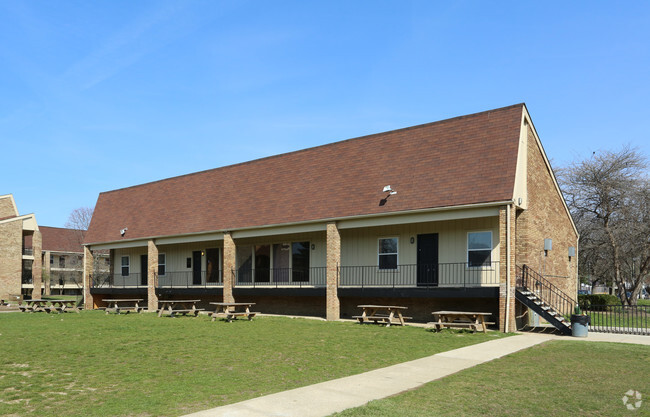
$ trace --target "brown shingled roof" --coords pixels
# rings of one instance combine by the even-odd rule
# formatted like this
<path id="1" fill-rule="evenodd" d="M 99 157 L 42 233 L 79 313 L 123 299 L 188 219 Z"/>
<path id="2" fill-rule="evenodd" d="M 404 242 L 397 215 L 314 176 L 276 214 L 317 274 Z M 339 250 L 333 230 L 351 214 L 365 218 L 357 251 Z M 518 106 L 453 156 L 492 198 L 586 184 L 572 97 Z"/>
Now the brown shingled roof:
<path id="1" fill-rule="evenodd" d="M 65 252 L 72 252 L 83 253 L 83 248 L 81 244 L 83 240 L 84 231 L 80 231 L 73 229 L 62 228 L 43 226 L 38 226 L 42 236 L 42 251 Z"/>
<path id="2" fill-rule="evenodd" d="M 349 140 L 127 188 L 100 193 L 84 243 L 98 243 L 121 240 L 120 229 L 128 226 L 127 239 L 224 230 L 334 218 L 510 200 L 513 196 L 519 135 L 524 104 L 504 108 Z M 378 202 L 385 196 L 381 188 L 389 184 L 398 192 L 381 207 Z"/>

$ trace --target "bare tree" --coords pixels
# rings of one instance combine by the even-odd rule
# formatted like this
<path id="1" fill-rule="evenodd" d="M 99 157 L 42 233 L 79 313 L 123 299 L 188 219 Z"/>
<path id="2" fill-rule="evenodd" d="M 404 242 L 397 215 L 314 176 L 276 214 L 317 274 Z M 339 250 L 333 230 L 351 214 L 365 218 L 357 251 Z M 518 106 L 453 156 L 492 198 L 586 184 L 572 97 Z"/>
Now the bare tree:
<path id="1" fill-rule="evenodd" d="M 648 176 L 648 163 L 646 157 L 637 150 L 626 146 L 618 152 L 605 151 L 594 155 L 589 159 L 577 162 L 558 171 L 564 194 L 580 233 L 580 269 L 597 278 L 591 282 L 613 282 L 618 288 L 618 295 L 624 305 L 636 305 L 638 296 L 647 280 L 650 272 L 650 183 Z"/>
<path id="2" fill-rule="evenodd" d="M 73 229 L 77 231 L 77 235 L 78 243 L 81 245 L 83 242 L 85 232 L 88 228 L 94 211 L 94 207 L 81 207 L 73 210 L 70 214 L 65 226 L 67 228 Z"/>

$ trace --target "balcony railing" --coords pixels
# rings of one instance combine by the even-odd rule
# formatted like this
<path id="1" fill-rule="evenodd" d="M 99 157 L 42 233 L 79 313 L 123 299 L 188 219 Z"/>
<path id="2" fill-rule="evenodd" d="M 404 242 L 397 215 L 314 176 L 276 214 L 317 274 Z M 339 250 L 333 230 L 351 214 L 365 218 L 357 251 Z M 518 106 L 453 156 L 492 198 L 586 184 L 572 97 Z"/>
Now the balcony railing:
<path id="1" fill-rule="evenodd" d="M 140 273 L 131 273 L 127 275 L 104 273 L 95 273 L 92 279 L 93 287 L 98 288 L 130 288 L 147 287 L 147 276 L 142 277 Z M 141 279 L 144 278 L 144 281 Z"/>
<path id="2" fill-rule="evenodd" d="M 237 287 L 263 287 L 267 288 L 272 287 L 322 287 L 326 285 L 326 277 L 327 271 L 326 267 L 312 267 L 310 268 L 269 268 L 245 269 L 241 268 L 235 272 L 234 276 L 235 280 L 234 285 Z"/>
<path id="3" fill-rule="evenodd" d="M 206 271 L 188 271 L 170 272 L 168 271 L 163 275 L 158 276 L 158 287 L 167 288 L 200 288 L 223 287 L 223 275 L 221 270 L 216 270 L 209 273 Z"/>
<path id="4" fill-rule="evenodd" d="M 50 271 L 50 287 L 53 288 L 70 286 L 83 287 L 83 275 L 82 271 Z"/>
<path id="5" fill-rule="evenodd" d="M 22 254 L 24 255 L 33 256 L 33 248 L 23 248 L 22 250 Z"/>
<path id="6" fill-rule="evenodd" d="M 499 282 L 499 262 L 493 262 L 480 266 L 471 266 L 466 263 L 441 263 L 434 265 L 399 265 L 394 269 L 380 269 L 376 266 L 342 266 L 337 269 L 337 287 L 360 288 L 370 287 L 391 288 L 426 288 L 443 287 L 456 288 L 498 286 Z M 325 287 L 327 283 L 327 267 L 311 267 L 309 268 L 271 268 L 241 269 L 226 272 L 232 276 L 234 286 L 239 287 L 281 288 L 288 287 L 300 288 L 307 287 Z M 191 271 L 168 272 L 158 277 L 158 288 L 214 288 L 223 286 L 223 271 L 215 271 L 209 274 L 204 271 L 200 273 Z M 93 278 L 93 287 L 133 288 L 147 287 L 147 277 L 137 273 L 126 275 L 96 272 Z"/>
<path id="7" fill-rule="evenodd" d="M 414 264 L 400 265 L 393 269 L 380 269 L 376 266 L 340 266 L 338 287 L 391 287 L 395 288 L 422 287 L 471 287 L 494 286 L 499 285 L 499 267 L 498 262 L 492 262 L 481 266 L 471 266 L 467 263 L 456 263 L 422 264 L 418 265 Z"/>

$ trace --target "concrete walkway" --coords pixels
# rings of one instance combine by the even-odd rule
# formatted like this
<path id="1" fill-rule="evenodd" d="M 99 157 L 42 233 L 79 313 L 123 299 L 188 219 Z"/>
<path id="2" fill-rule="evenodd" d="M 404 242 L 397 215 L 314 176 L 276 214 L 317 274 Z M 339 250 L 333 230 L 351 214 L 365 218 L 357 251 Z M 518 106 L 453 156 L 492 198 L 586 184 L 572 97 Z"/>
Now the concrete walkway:
<path id="1" fill-rule="evenodd" d="M 522 334 L 465 347 L 423 358 L 355 375 L 261 397 L 191 414 L 185 417 L 214 417 L 218 416 L 239 417 L 285 416 L 307 417 L 326 416 L 349 408 L 363 405 L 370 401 L 390 396 L 474 366 L 556 338 L 558 336 L 543 334 Z"/>

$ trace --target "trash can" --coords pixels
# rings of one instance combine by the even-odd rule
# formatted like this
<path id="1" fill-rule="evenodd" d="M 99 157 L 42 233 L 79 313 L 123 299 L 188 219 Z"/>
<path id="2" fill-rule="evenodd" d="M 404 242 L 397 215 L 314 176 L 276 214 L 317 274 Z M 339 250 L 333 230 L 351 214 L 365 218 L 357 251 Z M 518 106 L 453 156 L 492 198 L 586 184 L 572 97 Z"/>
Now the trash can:
<path id="1" fill-rule="evenodd" d="M 590 322 L 590 317 L 587 315 L 581 315 L 571 314 L 571 322 L 572 336 L 577 337 L 588 337 L 588 326 Z"/>

